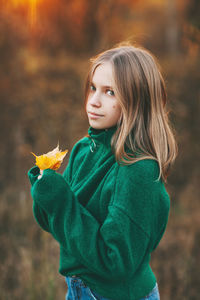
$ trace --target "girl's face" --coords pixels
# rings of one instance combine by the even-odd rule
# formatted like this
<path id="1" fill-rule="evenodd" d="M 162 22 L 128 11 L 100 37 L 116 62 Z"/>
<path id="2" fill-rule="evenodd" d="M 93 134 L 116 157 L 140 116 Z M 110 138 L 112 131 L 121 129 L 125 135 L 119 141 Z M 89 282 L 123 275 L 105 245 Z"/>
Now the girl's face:
<path id="1" fill-rule="evenodd" d="M 110 63 L 106 62 L 98 66 L 95 70 L 90 87 L 88 88 L 90 89 L 87 101 L 86 108 L 87 113 L 90 126 L 96 129 L 104 129 L 109 128 L 116 125 L 118 120 L 120 119 L 121 112 L 121 108 L 115 96 L 113 88 L 114 87 L 113 74 L 112 67 Z"/>

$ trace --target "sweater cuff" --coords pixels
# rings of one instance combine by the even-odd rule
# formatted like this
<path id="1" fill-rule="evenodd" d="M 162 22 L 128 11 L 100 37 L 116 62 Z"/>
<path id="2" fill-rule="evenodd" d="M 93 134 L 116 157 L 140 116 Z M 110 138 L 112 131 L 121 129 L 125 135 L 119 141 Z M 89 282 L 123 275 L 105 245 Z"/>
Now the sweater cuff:
<path id="1" fill-rule="evenodd" d="M 36 166 L 32 167 L 28 172 L 28 176 L 31 184 L 33 187 L 33 185 L 36 181 L 38 177 L 40 174 L 40 169 Z"/>
<path id="2" fill-rule="evenodd" d="M 34 184 L 31 189 L 31 192 L 33 200 L 37 202 L 44 210 L 50 214 L 55 210 L 57 205 L 59 206 L 60 199 L 62 199 L 67 190 L 67 183 L 62 176 L 62 175 L 51 169 L 45 169 L 41 178 L 36 180 Z"/>

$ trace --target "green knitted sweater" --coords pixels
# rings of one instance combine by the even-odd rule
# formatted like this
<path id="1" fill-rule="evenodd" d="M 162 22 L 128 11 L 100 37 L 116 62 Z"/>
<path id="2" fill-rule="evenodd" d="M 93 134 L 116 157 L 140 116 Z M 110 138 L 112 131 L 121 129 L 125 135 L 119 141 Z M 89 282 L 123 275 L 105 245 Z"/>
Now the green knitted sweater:
<path id="1" fill-rule="evenodd" d="M 72 149 L 67 167 L 62 175 L 50 169 L 45 170 L 41 179 L 37 179 L 40 170 L 36 166 L 30 169 L 28 173 L 31 184 L 31 192 L 33 200 L 33 212 L 36 220 L 43 229 L 51 233 L 60 245 L 60 265 L 59 272 L 65 276 L 75 275 L 82 279 L 92 290 L 104 297 L 115 300 L 137 300 L 148 294 L 155 286 L 156 278 L 149 265 L 152 251 L 156 248 L 166 228 L 170 204 L 169 196 L 162 181 L 156 181 L 159 175 L 159 168 L 157 162 L 153 160 L 142 160 L 130 165 L 121 165 L 117 163 L 111 149 L 110 142 L 116 127 L 99 130 L 89 127 L 89 136 L 78 141 Z"/>

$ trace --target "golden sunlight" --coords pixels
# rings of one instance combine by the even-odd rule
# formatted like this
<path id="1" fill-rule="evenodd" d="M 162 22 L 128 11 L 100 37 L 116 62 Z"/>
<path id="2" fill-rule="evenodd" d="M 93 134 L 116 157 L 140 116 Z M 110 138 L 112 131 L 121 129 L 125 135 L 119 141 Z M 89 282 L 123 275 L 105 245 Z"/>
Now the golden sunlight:
<path id="1" fill-rule="evenodd" d="M 28 19 L 30 23 L 31 26 L 35 24 L 37 17 L 37 7 L 38 3 L 42 1 L 43 0 L 11 0 L 12 6 L 14 6 L 16 8 L 20 6 L 27 6 L 28 10 Z"/>

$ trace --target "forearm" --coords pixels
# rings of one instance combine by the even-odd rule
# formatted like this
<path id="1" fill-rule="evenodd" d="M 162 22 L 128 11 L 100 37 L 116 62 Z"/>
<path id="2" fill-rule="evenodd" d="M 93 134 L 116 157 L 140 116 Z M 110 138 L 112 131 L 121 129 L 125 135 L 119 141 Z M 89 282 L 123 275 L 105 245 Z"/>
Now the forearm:
<path id="1" fill-rule="evenodd" d="M 48 232 L 50 231 L 49 227 L 48 216 L 46 212 L 34 201 L 33 202 L 33 214 L 35 219 L 39 225 L 42 229 Z"/>

